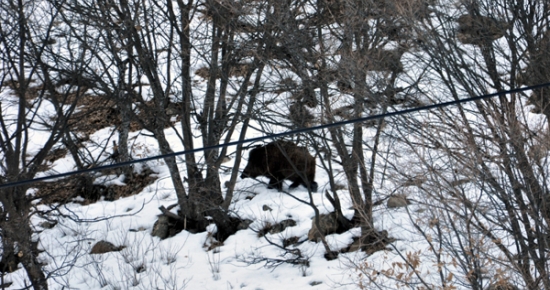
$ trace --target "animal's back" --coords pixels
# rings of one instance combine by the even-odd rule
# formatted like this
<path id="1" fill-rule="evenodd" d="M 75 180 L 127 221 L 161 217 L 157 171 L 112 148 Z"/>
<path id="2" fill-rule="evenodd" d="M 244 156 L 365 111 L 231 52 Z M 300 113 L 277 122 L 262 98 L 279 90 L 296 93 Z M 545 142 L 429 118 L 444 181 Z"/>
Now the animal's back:
<path id="1" fill-rule="evenodd" d="M 296 169 L 302 174 L 304 174 L 309 181 L 312 182 L 315 175 L 315 158 L 311 155 L 306 147 L 297 146 L 296 144 L 286 141 L 276 141 L 268 144 L 266 147 L 271 147 L 266 150 L 274 155 L 272 158 L 278 161 L 269 163 L 275 165 L 273 169 L 279 169 L 284 177 L 297 176 Z"/>

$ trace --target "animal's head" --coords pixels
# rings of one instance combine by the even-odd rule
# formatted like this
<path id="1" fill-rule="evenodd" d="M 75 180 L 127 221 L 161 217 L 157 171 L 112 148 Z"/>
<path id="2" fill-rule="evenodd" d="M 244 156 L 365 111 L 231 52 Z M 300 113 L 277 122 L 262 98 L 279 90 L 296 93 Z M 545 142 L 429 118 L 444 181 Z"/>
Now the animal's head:
<path id="1" fill-rule="evenodd" d="M 255 178 L 261 175 L 265 174 L 266 168 L 267 166 L 265 160 L 266 160 L 265 155 L 265 150 L 263 146 L 252 149 L 249 154 L 249 158 L 247 166 L 244 169 L 241 175 L 242 179 L 250 177 L 251 178 Z"/>

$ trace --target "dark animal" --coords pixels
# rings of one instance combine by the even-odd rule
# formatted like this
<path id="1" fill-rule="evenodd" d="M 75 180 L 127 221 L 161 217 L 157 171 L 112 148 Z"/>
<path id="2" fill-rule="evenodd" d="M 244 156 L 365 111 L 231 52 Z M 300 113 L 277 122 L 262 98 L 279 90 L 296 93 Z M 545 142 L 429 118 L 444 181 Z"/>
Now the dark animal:
<path id="1" fill-rule="evenodd" d="M 265 176 L 270 178 L 268 188 L 275 188 L 281 191 L 284 179 L 293 181 L 289 188 L 294 188 L 302 184 L 313 192 L 317 192 L 318 184 L 314 181 L 315 173 L 315 158 L 308 152 L 307 148 L 298 146 L 292 142 L 282 141 L 276 141 L 263 146 L 256 147 L 250 151 L 248 163 L 243 172 L 241 178 Z"/>

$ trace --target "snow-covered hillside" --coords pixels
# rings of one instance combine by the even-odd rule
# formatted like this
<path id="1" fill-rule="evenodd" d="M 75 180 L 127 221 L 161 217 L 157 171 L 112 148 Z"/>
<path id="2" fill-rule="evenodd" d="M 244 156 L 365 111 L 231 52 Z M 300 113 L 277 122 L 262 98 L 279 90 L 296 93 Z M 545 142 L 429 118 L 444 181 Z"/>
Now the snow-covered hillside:
<path id="1" fill-rule="evenodd" d="M 36 0 L 0 3 L 0 234 L 2 248 L 0 289 L 484 289 L 493 290 L 550 289 L 549 237 L 550 207 L 550 97 L 544 84 L 550 79 L 550 1 L 514 1 L 498 6 L 492 1 L 343 1 L 215 0 L 187 1 Z M 239 178 L 249 159 L 249 152 L 283 131 L 290 133 L 283 138 L 305 148 L 316 159 L 316 192 L 285 182 L 282 191 L 268 188 L 269 177 Z M 17 182 L 99 167 L 105 169 L 26 185 Z M 490 98 L 427 110 L 426 106 L 499 92 Z M 312 128 L 370 116 L 381 118 L 334 127 Z M 243 144 L 205 150 L 201 148 L 239 141 Z M 104 168 L 117 164 L 136 161 L 131 166 Z M 414 112 L 382 117 L 406 109 Z M 322 225 L 326 236 L 314 230 Z M 191 154 L 172 156 L 185 150 Z"/>

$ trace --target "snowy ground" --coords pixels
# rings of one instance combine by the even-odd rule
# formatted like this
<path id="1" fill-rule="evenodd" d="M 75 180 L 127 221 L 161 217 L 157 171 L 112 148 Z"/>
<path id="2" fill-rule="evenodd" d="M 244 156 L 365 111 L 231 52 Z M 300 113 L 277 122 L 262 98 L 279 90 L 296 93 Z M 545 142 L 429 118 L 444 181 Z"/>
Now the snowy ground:
<path id="1" fill-rule="evenodd" d="M 50 217 L 57 220 L 58 224 L 49 230 L 41 227 L 43 219 L 34 215 L 33 224 L 39 233 L 40 247 L 46 251 L 39 257 L 52 274 L 50 281 L 51 289 L 123 289 L 332 289 L 357 289 L 358 274 L 351 264 L 363 261 L 370 263 L 391 263 L 393 254 L 384 250 L 366 258 L 362 252 L 341 254 L 337 260 L 328 261 L 324 258 L 325 250 L 321 244 L 306 240 L 314 212 L 310 207 L 296 199 L 308 200 L 308 193 L 303 186 L 286 193 L 268 189 L 266 185 L 251 179 L 239 180 L 231 209 L 240 218 L 253 220 L 248 229 L 242 230 L 227 239 L 221 247 L 208 251 L 211 240 L 208 232 L 194 234 L 184 231 L 171 238 L 162 240 L 150 234 L 159 213 L 159 206 L 169 206 L 177 202 L 167 171 L 161 160 L 146 164 L 158 174 L 158 179 L 137 195 L 113 201 L 101 201 L 88 205 L 70 203 L 62 206 L 59 210 L 63 215 L 53 212 Z M 415 247 L 405 229 L 408 219 L 406 209 L 390 210 L 381 205 L 375 209 L 375 223 L 378 228 L 388 230 L 391 236 L 399 239 L 393 245 L 405 251 Z M 276 266 L 267 260 L 287 259 L 291 257 L 282 250 L 269 244 L 268 240 L 281 244 L 284 238 L 297 237 L 302 243 L 296 246 L 309 261 L 309 265 L 293 265 L 285 263 Z M 322 194 L 328 181 L 325 171 L 318 170 L 316 178 L 320 186 L 319 192 L 314 194 L 314 201 L 322 214 L 332 211 L 332 207 Z M 357 228 L 339 235 L 329 235 L 327 239 L 332 249 L 337 250 L 348 246 L 360 232 Z M 266 223 L 274 224 L 286 219 L 293 219 L 297 225 L 286 228 L 283 232 L 259 237 L 257 233 Z M 100 240 L 108 241 L 117 246 L 126 246 L 122 251 L 103 254 L 89 254 L 91 247 Z M 22 268 L 3 279 L 14 282 L 9 289 L 20 289 L 26 286 L 26 272 Z M 153 139 L 141 136 L 136 138 L 136 142 L 143 144 L 142 151 L 135 154 L 152 155 L 157 154 Z M 63 158 L 56 161 L 51 170 L 60 172 L 72 167 L 69 158 Z M 113 176 L 101 180 L 105 184 L 122 184 L 119 177 Z M 104 129 L 94 134 L 91 139 L 98 139 L 109 134 L 110 129 Z M 345 208 L 351 207 L 346 192 L 341 190 L 340 195 Z M 222 184 L 229 179 L 230 172 L 222 172 Z M 349 210 L 345 214 L 351 217 L 353 211 Z"/>
<path id="2" fill-rule="evenodd" d="M 374 224 L 378 231 L 386 230 L 396 241 L 389 246 L 389 250 L 377 252 L 367 257 L 364 252 L 341 253 L 337 260 L 328 261 L 324 258 L 325 250 L 321 243 L 306 241 L 314 213 L 310 206 L 297 200 L 310 200 L 307 191 L 301 186 L 287 193 L 269 189 L 265 186 L 266 179 L 255 180 L 247 179 L 237 181 L 231 209 L 237 217 L 254 221 L 249 227 L 228 238 L 222 246 L 209 251 L 208 247 L 212 240 L 208 232 L 194 234 L 184 231 L 164 241 L 150 235 L 161 205 L 167 207 L 178 202 L 167 170 L 162 160 L 157 160 L 135 166 L 136 171 L 145 165 L 157 173 L 158 179 L 139 194 L 113 201 L 101 201 L 88 205 L 72 203 L 61 206 L 48 217 L 58 222 L 55 227 L 48 229 L 42 227 L 46 217 L 33 216 L 32 222 L 37 232 L 41 248 L 45 250 L 40 258 L 50 276 L 50 289 L 312 289 L 360 289 L 360 283 L 373 282 L 364 289 L 370 289 L 375 284 L 395 288 L 401 284 L 386 276 L 400 277 L 408 281 L 415 281 L 414 271 L 407 267 L 405 261 L 419 259 L 416 269 L 426 281 L 437 281 L 439 275 L 433 255 L 429 253 L 426 239 L 418 234 L 412 222 L 422 218 L 423 207 L 414 203 L 407 208 L 389 209 L 384 204 L 374 208 Z M 90 136 L 89 152 L 95 159 L 104 160 L 110 153 L 110 149 L 104 152 L 100 148 L 118 137 L 111 126 L 98 131 Z M 133 143 L 132 155 L 135 159 L 158 155 L 157 140 L 135 131 L 130 137 Z M 318 161 L 316 179 L 320 189 L 312 196 L 321 214 L 332 212 L 332 207 L 323 194 L 328 187 L 328 177 Z M 282 244 L 283 239 L 297 237 L 300 243 L 288 249 L 298 248 L 310 265 L 276 264 L 277 260 L 291 259 L 291 255 L 270 243 Z M 327 240 L 332 250 L 339 250 L 350 245 L 353 238 L 360 236 L 360 230 L 356 228 L 347 232 L 328 236 Z M 286 228 L 283 232 L 260 237 L 257 233 L 267 223 L 275 224 L 286 219 L 293 219 L 297 225 Z M 37 177 L 74 170 L 74 163 L 69 155 L 53 162 L 50 170 Z M 126 248 L 118 252 L 103 254 L 88 254 L 93 245 L 101 239 Z M 23 268 L 3 278 L 14 283 L 7 289 L 20 289 L 29 284 Z M 183 149 L 174 129 L 166 129 L 166 135 L 175 152 Z M 348 192 L 340 189 L 339 194 L 348 218 L 353 214 Z M 97 178 L 97 183 L 123 185 L 122 175 Z M 221 170 L 221 184 L 228 180 L 232 171 Z M 337 167 L 335 171 L 337 182 L 345 185 L 345 180 Z M 259 136 L 257 132 L 249 131 L 248 138 Z M 420 199 L 411 190 L 409 197 Z M 39 205 L 40 209 L 48 210 L 47 206 Z M 35 146 L 41 146 L 37 136 Z M 241 165 L 241 170 L 246 164 L 246 158 Z M 233 168 L 229 162 L 225 168 Z M 284 189 L 288 191 L 289 181 Z M 197 148 L 201 144 L 197 138 Z"/>

